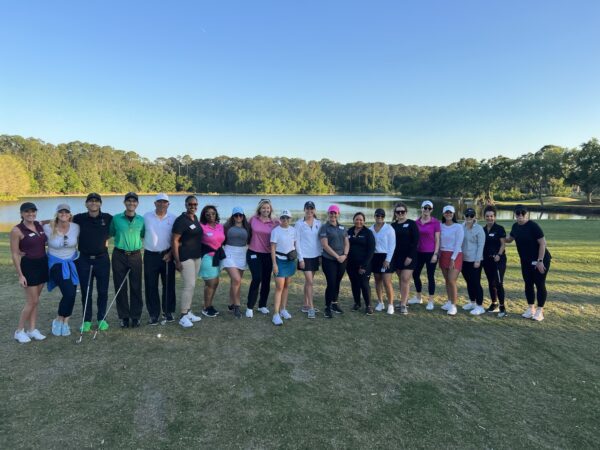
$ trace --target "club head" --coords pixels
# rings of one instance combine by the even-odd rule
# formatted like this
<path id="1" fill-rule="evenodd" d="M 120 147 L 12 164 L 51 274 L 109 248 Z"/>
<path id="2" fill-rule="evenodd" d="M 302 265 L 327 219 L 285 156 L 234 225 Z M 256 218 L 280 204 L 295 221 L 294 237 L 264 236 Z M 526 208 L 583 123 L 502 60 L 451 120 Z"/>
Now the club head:
<path id="1" fill-rule="evenodd" d="M 80 344 L 82 342 L 83 336 L 84 335 L 80 335 L 78 339 L 76 341 L 75 340 L 76 344 Z"/>
<path id="2" fill-rule="evenodd" d="M 164 325 L 162 326 L 166 325 L 167 322 L 166 319 L 164 319 L 160 321 L 160 325 Z"/>

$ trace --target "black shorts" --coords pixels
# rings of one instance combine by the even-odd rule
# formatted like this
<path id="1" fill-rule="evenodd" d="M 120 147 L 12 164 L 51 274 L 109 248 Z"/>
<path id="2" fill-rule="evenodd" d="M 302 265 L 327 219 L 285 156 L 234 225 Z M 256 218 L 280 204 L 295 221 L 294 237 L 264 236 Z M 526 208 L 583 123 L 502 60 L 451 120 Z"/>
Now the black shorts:
<path id="1" fill-rule="evenodd" d="M 399 254 L 393 257 L 392 264 L 395 270 L 415 270 L 417 265 L 417 257 L 413 258 L 409 265 L 405 265 L 405 259 L 410 255 L 406 254 Z"/>
<path id="2" fill-rule="evenodd" d="M 304 269 L 301 269 L 298 261 L 298 270 L 315 272 L 319 271 L 320 263 L 320 257 L 316 257 L 312 258 L 305 258 L 303 259 L 304 265 Z"/>
<path id="3" fill-rule="evenodd" d="M 393 273 L 394 270 L 391 264 L 388 269 L 382 272 L 383 264 L 387 255 L 388 254 L 382 253 L 374 253 L 371 264 L 372 272 L 373 274 L 388 273 Z"/>
<path id="4" fill-rule="evenodd" d="M 21 270 L 27 281 L 27 286 L 36 286 L 48 282 L 49 278 L 48 260 L 47 256 L 35 259 L 28 258 L 23 256 L 20 263 Z"/>

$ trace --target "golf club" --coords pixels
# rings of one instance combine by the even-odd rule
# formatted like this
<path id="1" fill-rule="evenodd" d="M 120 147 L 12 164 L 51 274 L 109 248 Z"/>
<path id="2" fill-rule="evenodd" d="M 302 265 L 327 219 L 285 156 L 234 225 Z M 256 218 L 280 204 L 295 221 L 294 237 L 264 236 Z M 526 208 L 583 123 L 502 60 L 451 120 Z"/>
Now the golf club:
<path id="1" fill-rule="evenodd" d="M 128 269 L 126 274 L 114 297 L 106 311 L 106 312 L 102 320 L 103 321 L 105 320 L 112 306 L 121 290 L 124 285 L 125 282 L 128 278 L 129 272 L 130 274 L 131 269 Z M 95 340 L 99 330 L 97 328 L 93 336 L 93 340 Z"/>
<path id="2" fill-rule="evenodd" d="M 93 269 L 93 265 L 90 265 L 86 293 L 85 297 L 83 314 L 81 327 L 80 328 L 80 335 L 76 342 L 78 344 L 82 342 L 84 325 L 86 312 L 87 310 L 87 304 L 89 295 L 91 280 Z"/>

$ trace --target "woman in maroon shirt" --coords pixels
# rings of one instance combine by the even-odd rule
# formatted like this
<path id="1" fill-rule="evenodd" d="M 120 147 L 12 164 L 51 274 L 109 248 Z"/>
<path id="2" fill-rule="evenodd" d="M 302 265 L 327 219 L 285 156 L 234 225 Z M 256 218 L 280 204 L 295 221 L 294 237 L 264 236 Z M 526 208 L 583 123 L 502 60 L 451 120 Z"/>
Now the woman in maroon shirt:
<path id="1" fill-rule="evenodd" d="M 48 281 L 48 262 L 45 250 L 47 238 L 40 223 L 36 221 L 37 207 L 31 202 L 22 203 L 20 208 L 21 222 L 12 229 L 10 235 L 10 243 L 12 260 L 18 274 L 20 286 L 25 289 L 26 303 L 21 313 L 17 329 L 13 337 L 20 343 L 27 343 L 33 340 L 42 340 L 46 338 L 36 329 L 37 309 L 44 284 Z M 25 323 L 29 323 L 29 329 L 25 331 Z"/>

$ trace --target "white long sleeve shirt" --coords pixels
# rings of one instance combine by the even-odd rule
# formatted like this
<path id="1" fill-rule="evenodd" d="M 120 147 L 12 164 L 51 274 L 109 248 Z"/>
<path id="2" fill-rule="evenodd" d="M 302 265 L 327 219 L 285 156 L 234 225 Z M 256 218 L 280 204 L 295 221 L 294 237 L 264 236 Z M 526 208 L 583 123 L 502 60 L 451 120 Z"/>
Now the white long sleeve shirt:
<path id="1" fill-rule="evenodd" d="M 391 262 L 395 250 L 396 244 L 396 235 L 394 230 L 392 226 L 386 223 L 385 223 L 378 232 L 375 229 L 375 225 L 372 225 L 369 229 L 373 232 L 375 239 L 376 244 L 375 253 L 385 253 L 386 257 L 385 259 L 388 263 Z"/>
<path id="2" fill-rule="evenodd" d="M 322 253 L 322 248 L 320 240 L 318 236 L 319 230 L 321 226 L 321 221 L 315 218 L 312 227 L 307 224 L 303 218 L 296 222 L 295 226 L 297 243 L 296 242 L 298 256 L 298 260 L 302 261 L 306 258 L 313 258 L 320 257 Z"/>
<path id="3" fill-rule="evenodd" d="M 451 258 L 452 260 L 456 260 L 458 254 L 462 252 L 462 245 L 464 237 L 464 229 L 463 225 L 456 223 L 451 225 L 441 224 L 441 240 L 440 251 L 449 251 L 453 252 Z"/>

